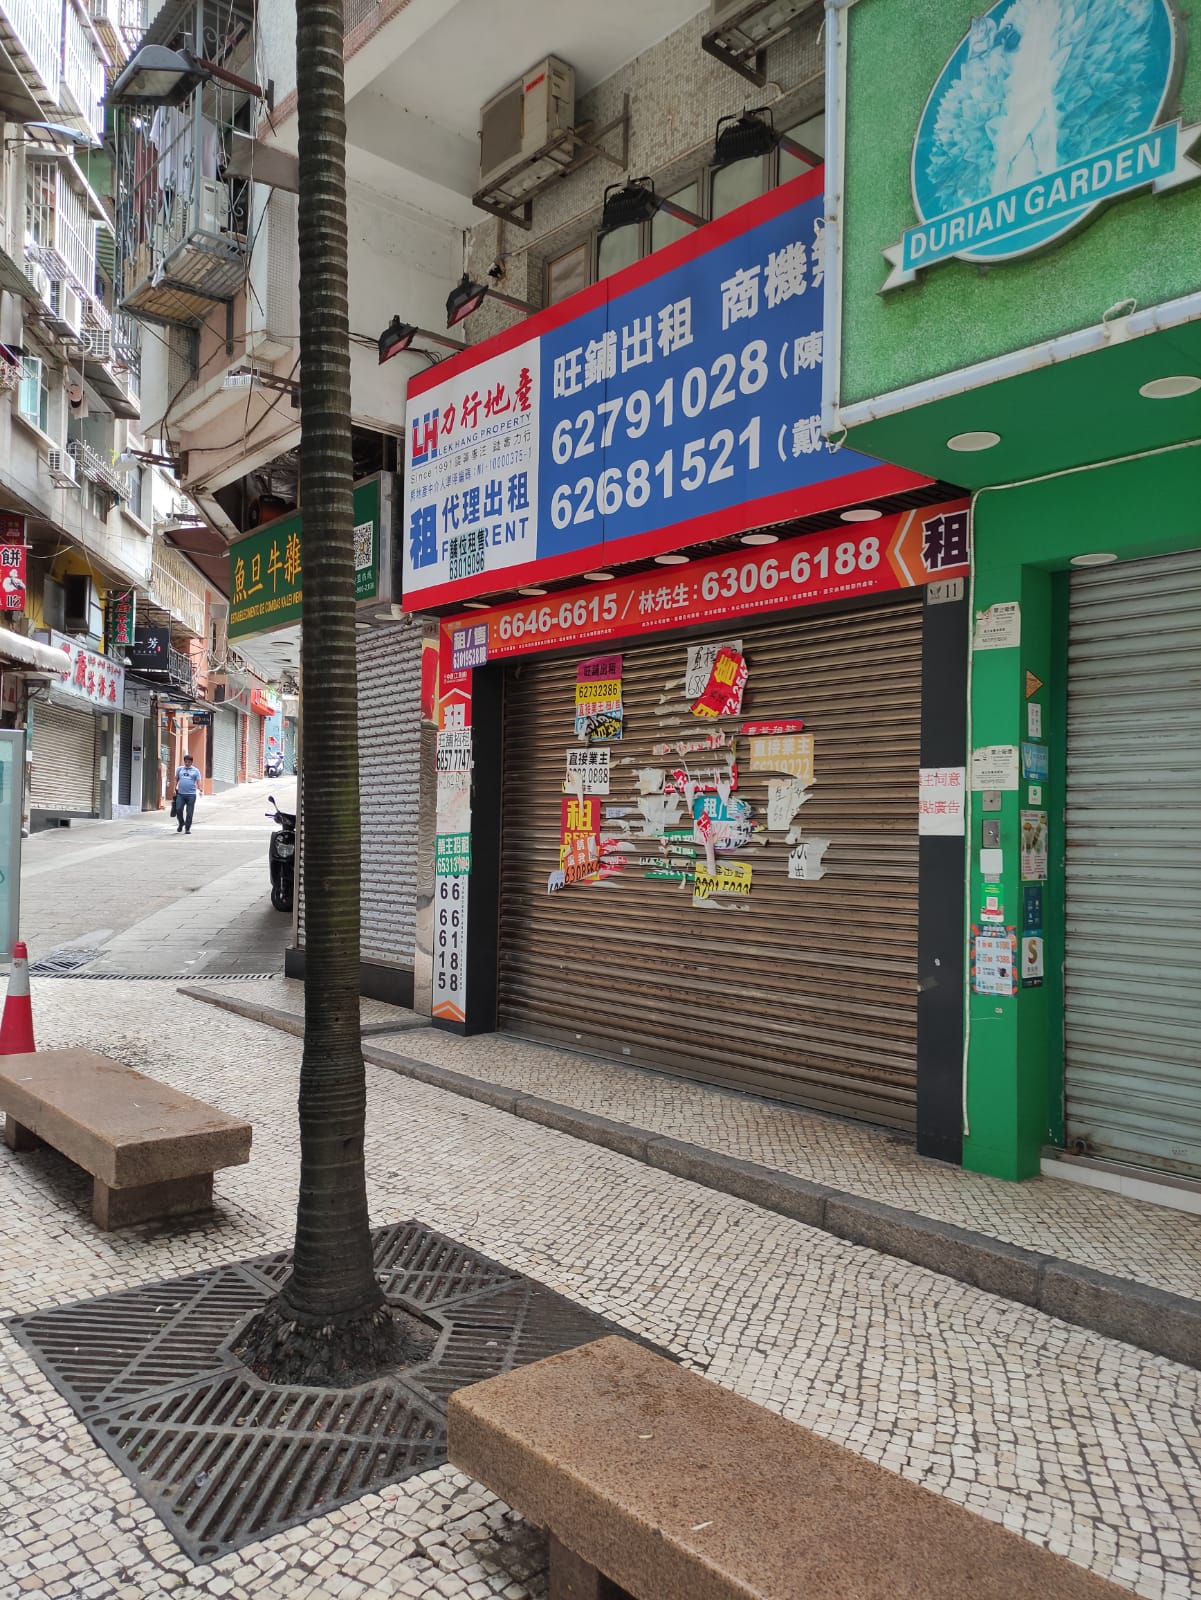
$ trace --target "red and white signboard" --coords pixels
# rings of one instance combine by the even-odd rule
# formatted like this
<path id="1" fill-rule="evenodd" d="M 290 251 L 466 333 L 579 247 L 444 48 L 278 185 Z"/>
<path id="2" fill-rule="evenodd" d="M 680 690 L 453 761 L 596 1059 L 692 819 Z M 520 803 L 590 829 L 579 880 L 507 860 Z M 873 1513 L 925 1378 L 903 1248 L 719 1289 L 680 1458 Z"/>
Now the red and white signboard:
<path id="1" fill-rule="evenodd" d="M 470 629 L 477 663 L 566 646 L 589 646 L 597 642 L 753 616 L 799 606 L 899 590 L 967 574 L 969 505 L 963 501 L 903 513 L 852 527 L 846 525 L 816 534 L 689 564 L 670 573 L 653 572 L 523 603 L 510 604 L 446 619 L 442 625 L 442 658 L 445 671 L 462 645 L 457 636 Z"/>
<path id="2" fill-rule="evenodd" d="M 11 613 L 24 612 L 26 604 L 27 560 L 25 521 L 23 516 L 11 513 L 0 513 L 0 610 Z"/>
<path id="3" fill-rule="evenodd" d="M 124 669 L 120 664 L 77 643 L 73 638 L 51 630 L 51 643 L 71 656 L 71 669 L 55 687 L 56 697 L 81 702 L 98 711 L 120 712 L 124 706 Z"/>

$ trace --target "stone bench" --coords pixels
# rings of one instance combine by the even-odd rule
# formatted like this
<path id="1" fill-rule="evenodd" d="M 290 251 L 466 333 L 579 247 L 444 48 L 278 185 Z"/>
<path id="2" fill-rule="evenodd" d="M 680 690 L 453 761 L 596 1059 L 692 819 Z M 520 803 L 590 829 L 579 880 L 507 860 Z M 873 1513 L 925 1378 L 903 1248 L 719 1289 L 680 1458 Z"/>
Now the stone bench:
<path id="1" fill-rule="evenodd" d="M 1062 1558 L 625 1339 L 609 1337 L 455 1392 L 449 1399 L 449 1459 L 550 1534 L 552 1600 L 842 1600 L 1130 1600 L 1127 1593 Z"/>
<path id="2" fill-rule="evenodd" d="M 10 1150 L 24 1151 L 44 1142 L 93 1176 L 93 1219 L 102 1230 L 205 1210 L 211 1206 L 214 1169 L 248 1162 L 253 1132 L 250 1125 L 104 1056 L 88 1050 L 55 1050 L 0 1057 L 0 1108 L 5 1112 L 4 1139 Z"/>

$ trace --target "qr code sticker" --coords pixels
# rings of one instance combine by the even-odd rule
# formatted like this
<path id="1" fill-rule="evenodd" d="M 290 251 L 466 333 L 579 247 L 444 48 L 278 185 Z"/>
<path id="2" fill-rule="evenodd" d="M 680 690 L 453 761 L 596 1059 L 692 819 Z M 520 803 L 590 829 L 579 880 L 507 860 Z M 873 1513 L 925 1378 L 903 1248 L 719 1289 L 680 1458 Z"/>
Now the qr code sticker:
<path id="1" fill-rule="evenodd" d="M 367 522 L 354 527 L 354 567 L 356 572 L 371 569 L 373 562 L 373 544 L 374 522 Z"/>

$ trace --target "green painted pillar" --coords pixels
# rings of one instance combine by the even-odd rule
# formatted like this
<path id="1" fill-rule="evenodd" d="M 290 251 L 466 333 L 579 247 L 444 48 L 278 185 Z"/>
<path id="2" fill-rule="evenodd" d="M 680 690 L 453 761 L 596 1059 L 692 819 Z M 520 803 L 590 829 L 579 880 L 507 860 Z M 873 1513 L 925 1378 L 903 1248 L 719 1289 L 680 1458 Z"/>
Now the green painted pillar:
<path id="1" fill-rule="evenodd" d="M 973 607 L 977 620 L 992 607 L 1018 603 L 1020 643 L 972 650 L 970 744 L 977 755 L 997 746 L 990 763 L 998 770 L 1016 765 L 1016 786 L 972 793 L 968 834 L 970 865 L 969 1034 L 966 1069 L 966 1129 L 963 1160 L 965 1168 L 1015 1180 L 1038 1174 L 1041 1148 L 1049 1139 L 1052 1078 L 1059 1079 L 1059 1052 L 1051 1048 L 1050 1017 L 1057 1013 L 1057 968 L 1052 969 L 1047 928 L 1056 926 L 1052 890 L 1058 893 L 1057 861 L 1062 857 L 1062 795 L 1050 793 L 1058 768 L 1049 753 L 1063 731 L 1053 727 L 1053 577 L 1034 565 L 977 566 Z M 1023 814 L 1046 814 L 1047 881 L 1040 881 L 1028 853 L 1023 873 Z M 996 940 L 1012 937 L 1013 993 L 978 992 L 998 986 Z M 1022 744 L 1048 751 L 1049 777 L 1024 772 Z M 1043 979 L 1022 976 L 1036 931 L 1043 939 Z M 987 824 L 997 825 L 998 843 L 986 839 Z"/>

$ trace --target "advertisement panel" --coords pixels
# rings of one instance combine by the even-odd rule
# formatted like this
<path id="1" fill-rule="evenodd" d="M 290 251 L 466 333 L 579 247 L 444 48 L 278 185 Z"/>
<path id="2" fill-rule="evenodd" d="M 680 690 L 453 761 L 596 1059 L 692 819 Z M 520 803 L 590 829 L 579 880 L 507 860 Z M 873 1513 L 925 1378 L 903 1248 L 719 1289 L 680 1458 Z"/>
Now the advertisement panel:
<path id="1" fill-rule="evenodd" d="M 795 179 L 658 253 L 410 381 L 406 433 L 404 604 L 411 609 L 461 600 L 490 589 L 581 572 L 596 563 L 644 558 L 676 547 L 910 488 L 928 481 L 824 441 L 820 428 L 825 221 L 820 172 Z"/>
<path id="2" fill-rule="evenodd" d="M 230 545 L 230 611 L 228 637 L 243 638 L 300 622 L 303 604 L 303 523 L 300 511 L 274 520 Z M 391 474 L 376 474 L 355 484 L 353 497 L 355 596 L 358 603 L 390 599 Z"/>
<path id="3" fill-rule="evenodd" d="M 881 593 L 968 575 L 969 503 L 965 501 L 910 511 L 864 524 L 848 525 L 764 547 L 731 552 L 675 569 L 641 573 L 628 578 L 447 619 L 442 628 L 443 663 L 448 673 L 525 653 L 681 628 L 862 595 Z"/>

